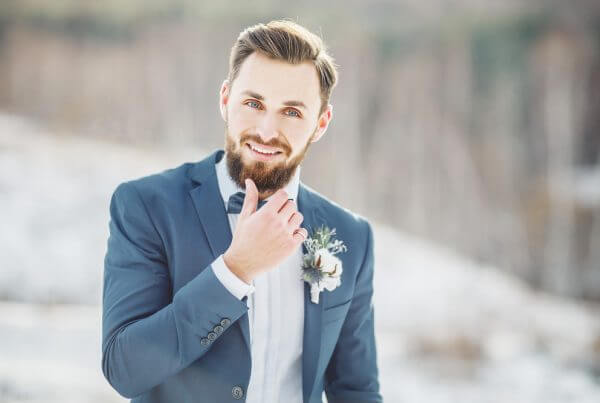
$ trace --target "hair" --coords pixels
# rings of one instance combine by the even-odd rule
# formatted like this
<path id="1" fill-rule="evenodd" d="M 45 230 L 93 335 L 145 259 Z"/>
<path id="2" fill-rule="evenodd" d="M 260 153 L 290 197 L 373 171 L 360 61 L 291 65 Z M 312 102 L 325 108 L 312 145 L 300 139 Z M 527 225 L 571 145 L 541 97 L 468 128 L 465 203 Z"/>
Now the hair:
<path id="1" fill-rule="evenodd" d="M 324 111 L 329 101 L 331 93 L 337 82 L 337 69 L 333 58 L 329 55 L 321 38 L 298 24 L 288 20 L 275 20 L 264 24 L 260 23 L 247 28 L 240 33 L 231 50 L 229 62 L 229 71 L 228 78 L 230 86 L 238 75 L 241 66 L 247 57 L 256 51 L 270 58 L 287 62 L 293 64 L 299 64 L 309 60 L 313 63 L 319 76 L 321 104 L 319 115 Z"/>

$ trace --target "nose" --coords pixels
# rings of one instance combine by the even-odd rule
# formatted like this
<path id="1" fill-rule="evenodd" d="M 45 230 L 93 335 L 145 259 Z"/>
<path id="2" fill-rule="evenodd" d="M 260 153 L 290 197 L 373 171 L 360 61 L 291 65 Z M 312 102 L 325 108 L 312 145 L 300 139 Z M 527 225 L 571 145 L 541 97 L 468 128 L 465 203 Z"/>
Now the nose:
<path id="1" fill-rule="evenodd" d="M 273 138 L 277 138 L 278 136 L 277 123 L 276 118 L 267 113 L 263 116 L 261 120 L 257 126 L 257 130 L 258 134 L 263 142 L 267 143 Z"/>

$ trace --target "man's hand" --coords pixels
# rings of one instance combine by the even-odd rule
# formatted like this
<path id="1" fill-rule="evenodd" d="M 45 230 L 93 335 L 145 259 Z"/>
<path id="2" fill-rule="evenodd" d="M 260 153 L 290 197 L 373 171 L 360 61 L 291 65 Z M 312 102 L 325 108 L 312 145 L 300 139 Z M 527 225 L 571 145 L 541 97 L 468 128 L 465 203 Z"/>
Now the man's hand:
<path id="1" fill-rule="evenodd" d="M 299 226 L 303 219 L 302 214 L 297 211 L 295 202 L 288 200 L 288 195 L 285 190 L 279 189 L 260 210 L 256 211 L 258 200 L 258 191 L 252 179 L 246 179 L 246 193 L 233 236 L 231 245 L 223 255 L 224 262 L 234 274 L 249 284 L 258 275 L 271 269 L 293 253 L 296 249 L 308 236 L 307 230 Z"/>

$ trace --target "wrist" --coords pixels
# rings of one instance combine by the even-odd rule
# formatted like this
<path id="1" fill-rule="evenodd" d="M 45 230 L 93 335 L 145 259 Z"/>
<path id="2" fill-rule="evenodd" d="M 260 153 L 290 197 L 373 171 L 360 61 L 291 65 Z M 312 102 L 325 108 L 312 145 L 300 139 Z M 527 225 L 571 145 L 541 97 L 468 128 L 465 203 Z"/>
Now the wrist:
<path id="1" fill-rule="evenodd" d="M 246 272 L 241 269 L 241 265 L 238 265 L 235 260 L 227 250 L 223 255 L 223 260 L 228 269 L 241 280 L 250 285 L 251 285 L 253 279 Z"/>

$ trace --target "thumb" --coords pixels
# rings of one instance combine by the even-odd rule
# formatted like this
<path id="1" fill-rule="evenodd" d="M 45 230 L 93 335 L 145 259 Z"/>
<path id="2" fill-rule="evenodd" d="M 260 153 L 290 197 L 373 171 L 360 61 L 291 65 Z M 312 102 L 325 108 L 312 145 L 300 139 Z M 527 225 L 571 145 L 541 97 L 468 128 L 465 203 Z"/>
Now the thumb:
<path id="1" fill-rule="evenodd" d="M 250 215 L 256 211 L 258 200 L 258 191 L 252 179 L 247 178 L 245 181 L 246 189 L 245 196 L 243 205 L 241 210 L 240 215 L 245 217 Z"/>

